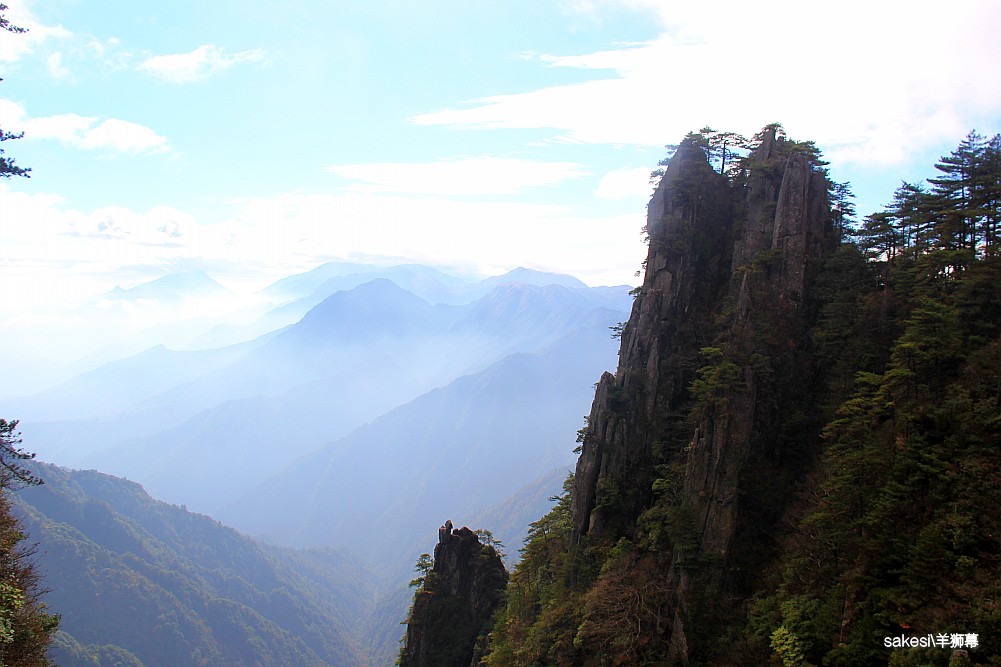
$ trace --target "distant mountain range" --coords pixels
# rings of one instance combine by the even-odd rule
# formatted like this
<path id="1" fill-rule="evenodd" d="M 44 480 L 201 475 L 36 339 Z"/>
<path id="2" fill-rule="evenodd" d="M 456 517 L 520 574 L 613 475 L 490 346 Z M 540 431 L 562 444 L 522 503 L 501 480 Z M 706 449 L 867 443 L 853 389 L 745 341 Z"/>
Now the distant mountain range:
<path id="1" fill-rule="evenodd" d="M 168 606 L 171 595 L 201 611 L 178 608 L 168 614 L 182 650 L 212 656 L 211 665 L 236 660 L 215 635 L 246 637 L 246 627 L 269 637 L 276 655 L 315 655 L 302 664 L 351 664 L 368 656 L 380 664 L 392 658 L 409 595 L 401 589 L 417 555 L 432 548 L 435 528 L 448 517 L 517 542 L 560 486 L 573 457 L 574 436 L 590 406 L 595 379 L 616 364 L 616 345 L 608 328 L 626 318 L 632 301 L 625 286 L 590 288 L 574 278 L 521 269 L 479 282 L 414 265 L 378 269 L 361 265 L 330 265 L 276 282 L 258 295 L 271 309 L 244 312 L 243 324 L 200 324 L 189 345 L 199 349 L 177 349 L 156 341 L 157 333 L 176 331 L 169 322 L 146 332 L 158 344 L 83 373 L 33 396 L 0 400 L 0 413 L 20 419 L 25 445 L 47 462 L 91 468 L 137 481 L 156 498 L 204 512 L 271 543 L 324 550 L 308 556 L 263 547 L 231 532 L 218 536 L 180 508 L 157 504 L 139 486 L 95 472 L 81 473 L 45 466 L 46 487 L 25 490 L 26 511 L 50 555 L 53 610 L 85 609 L 91 596 L 107 590 Z M 318 567 L 330 581 L 328 606 L 309 614 L 329 613 L 343 620 L 330 646 L 290 644 L 279 621 L 258 610 L 271 593 L 246 589 L 257 619 L 207 601 L 235 588 L 201 571 L 221 557 L 215 544 L 228 539 L 280 561 L 287 577 L 312 577 Z M 198 293 L 223 298 L 226 291 L 205 275 L 188 274 L 105 295 L 128 302 L 187 304 Z M 72 622 L 60 640 L 61 656 L 90 656 L 109 651 L 106 664 L 149 663 L 125 640 L 102 639 L 113 628 Z M 359 570 L 354 558 L 365 560 L 364 583 L 344 592 L 341 577 Z M 74 558 L 111 564 L 80 575 Z M 179 532 L 162 527 L 166 516 L 188 527 Z M 125 621 L 108 610 L 113 625 Z M 216 620 L 195 618 L 204 610 Z"/>
<path id="2" fill-rule="evenodd" d="M 590 327 L 567 337 L 543 352 L 513 354 L 475 374 L 465 376 L 417 398 L 291 465 L 214 515 L 250 533 L 263 535 L 278 543 L 305 546 L 349 545 L 357 535 L 365 535 L 367 556 L 374 565 L 388 567 L 398 564 L 400 545 L 417 544 L 421 535 L 448 518 L 468 521 L 476 511 L 506 500 L 514 489 L 559 467 L 567 468 L 573 463 L 574 432 L 583 425 L 583 411 L 593 390 L 594 371 L 608 360 L 608 349 L 614 346 L 605 327 Z"/>
<path id="3" fill-rule="evenodd" d="M 530 285 L 554 278 L 519 270 L 518 282 L 488 281 L 489 292 L 466 305 L 431 304 L 383 277 L 328 296 L 293 324 L 249 342 L 211 350 L 177 351 L 157 347 L 102 367 L 34 397 L 11 402 L 4 410 L 21 417 L 23 434 L 43 459 L 68 465 L 92 467 L 140 481 L 157 497 L 213 514 L 231 508 L 236 501 L 283 468 L 434 389 L 444 387 L 464 375 L 478 373 L 514 354 L 534 354 L 549 350 L 541 375 L 580 379 L 573 394 L 556 390 L 534 403 L 548 428 L 532 428 L 532 433 L 564 433 L 559 452 L 568 457 L 566 437 L 578 429 L 593 379 L 614 363 L 615 348 L 607 329 L 626 314 L 606 306 L 628 304 L 627 290 L 591 290 L 568 276 L 560 284 Z M 503 392 L 537 361 L 529 356 L 518 368 L 495 380 L 488 393 L 500 415 L 511 398 Z M 421 275 L 412 266 L 403 275 Z M 440 408 L 446 419 L 453 407 Z M 237 524 L 251 531 L 259 526 Z"/>

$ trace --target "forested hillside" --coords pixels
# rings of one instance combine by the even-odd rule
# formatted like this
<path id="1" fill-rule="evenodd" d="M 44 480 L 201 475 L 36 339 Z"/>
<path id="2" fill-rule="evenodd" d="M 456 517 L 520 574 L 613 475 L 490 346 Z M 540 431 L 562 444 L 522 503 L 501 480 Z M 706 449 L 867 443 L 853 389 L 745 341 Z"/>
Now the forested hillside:
<path id="1" fill-rule="evenodd" d="M 35 567 L 49 591 L 44 600 L 62 617 L 50 656 L 58 665 L 331 665 L 344 666 L 368 664 L 352 635 L 369 611 L 372 595 L 367 586 L 370 577 L 360 564 L 333 551 L 299 552 L 262 545 L 208 518 L 150 498 L 138 484 L 92 471 L 72 471 L 49 465 L 32 463 L 32 470 L 46 483 L 20 492 L 16 508 L 36 548 Z"/>
<path id="2" fill-rule="evenodd" d="M 670 161 L 648 210 L 649 255 L 631 317 L 622 327 L 619 369 L 599 382 L 575 474 L 549 513 L 533 524 L 492 635 L 488 665 L 757 665 L 968 664 L 1001 664 L 1001 517 L 1001 247 L 1001 138 L 971 134 L 938 164 L 928 184 L 902 184 L 888 209 L 851 226 L 852 207 L 846 186 L 833 183 L 814 145 L 787 139 L 779 126 L 768 126 L 741 157 L 736 136 L 704 130 L 688 136 Z M 935 647 L 902 648 L 903 640 L 933 636 Z"/>

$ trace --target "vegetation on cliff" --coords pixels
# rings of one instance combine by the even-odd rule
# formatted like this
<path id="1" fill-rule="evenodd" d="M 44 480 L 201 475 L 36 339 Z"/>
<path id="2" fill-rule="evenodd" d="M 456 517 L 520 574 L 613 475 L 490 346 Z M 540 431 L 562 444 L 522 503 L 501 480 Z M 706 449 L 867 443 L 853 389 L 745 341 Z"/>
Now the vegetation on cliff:
<path id="1" fill-rule="evenodd" d="M 397 664 L 401 667 L 467 667 L 475 663 L 483 651 L 492 615 L 501 602 L 508 576 L 497 550 L 498 544 L 487 530 L 478 535 L 466 527 L 453 530 L 451 521 L 447 521 L 439 530 L 439 541 L 434 550 L 434 556 L 422 554 L 416 567 L 419 576 L 411 584 L 416 590 L 407 623 L 407 631 Z"/>
<path id="2" fill-rule="evenodd" d="M 1001 526 L 993 509 L 1001 502 L 1001 308 L 998 221 L 1001 216 L 1001 141 L 972 134 L 936 167 L 942 175 L 923 187 L 904 183 L 888 209 L 853 227 L 847 187 L 832 183 L 814 145 L 790 140 L 773 124 L 760 133 L 742 157 L 721 159 L 718 133 L 693 133 L 677 148 L 649 205 L 647 270 L 629 321 L 622 326 L 619 370 L 601 377 L 583 435 L 579 464 L 550 513 L 533 525 L 491 637 L 488 665 L 784 664 L 788 665 L 945 664 L 961 642 L 978 665 L 1001 661 L 1001 609 L 997 607 Z M 884 637 L 947 635 L 948 647 L 895 649 L 884 645 Z"/>
<path id="3" fill-rule="evenodd" d="M 23 465 L 34 456 L 20 448 L 21 440 L 17 431 L 17 422 L 0 419 L 0 665 L 28 667 L 50 665 L 46 653 L 52 637 L 58 625 L 59 618 L 48 613 L 46 606 L 41 600 L 42 591 L 34 564 L 34 549 L 26 540 L 27 536 L 20 522 L 12 510 L 15 500 L 12 496 L 13 491 L 24 486 L 37 486 L 42 481 Z"/>

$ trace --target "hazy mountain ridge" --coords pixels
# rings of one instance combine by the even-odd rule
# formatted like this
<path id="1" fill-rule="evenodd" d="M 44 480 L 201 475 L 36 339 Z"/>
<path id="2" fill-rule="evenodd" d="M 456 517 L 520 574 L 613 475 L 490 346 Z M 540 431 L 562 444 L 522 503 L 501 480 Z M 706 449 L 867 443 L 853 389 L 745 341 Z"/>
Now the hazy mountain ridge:
<path id="1" fill-rule="evenodd" d="M 267 535 L 278 542 L 303 545 L 333 545 L 365 531 L 365 526 L 380 526 L 378 534 L 369 539 L 371 557 L 399 559 L 393 545 L 416 543 L 425 527 L 418 518 L 438 516 L 463 507 L 473 510 L 501 502 L 524 483 L 572 460 L 573 434 L 580 426 L 587 397 L 593 390 L 593 375 L 611 361 L 615 346 L 604 324 L 586 328 L 559 341 L 543 352 L 511 355 L 482 371 L 458 379 L 397 408 L 281 472 L 218 514 L 221 518 L 253 534 Z"/>
<path id="2" fill-rule="evenodd" d="M 215 350 L 176 353 L 158 348 L 102 368 L 39 397 L 42 401 L 55 397 L 85 405 L 105 404 L 126 409 L 68 422 L 22 422 L 22 431 L 44 459 L 96 468 L 142 481 L 156 496 L 212 512 L 275 472 L 271 451 L 278 442 L 288 463 L 436 387 L 442 387 L 465 373 L 474 373 L 512 353 L 539 351 L 575 331 L 595 326 L 599 333 L 625 315 L 602 306 L 610 301 L 608 289 L 590 298 L 590 290 L 552 285 L 503 284 L 467 306 L 433 305 L 383 278 L 326 297 L 296 324 L 252 342 Z M 152 396 L 131 389 L 134 376 L 159 389 L 173 380 L 188 380 Z M 180 368 L 165 372 L 163 361 L 188 360 L 189 376 Z M 606 360 L 595 372 L 613 363 L 613 349 L 607 345 Z M 225 468 L 231 473 L 222 480 L 213 480 L 216 468 Z M 619 298 L 629 299 L 622 288 Z"/>
<path id="3" fill-rule="evenodd" d="M 173 351 L 160 346 L 99 368 L 41 394 L 33 414 L 58 413 L 60 402 L 72 405 L 78 420 L 44 423 L 23 421 L 24 438 L 46 458 L 95 467 L 140 481 L 155 496 L 213 513 L 245 531 L 283 543 L 354 548 L 363 541 L 366 561 L 380 566 L 354 594 L 364 604 L 347 615 L 356 640 L 366 644 L 364 652 L 381 660 L 394 656 L 407 596 L 397 585 L 426 543 L 426 522 L 440 523 L 444 516 L 481 515 L 486 507 L 502 505 L 526 480 L 570 464 L 573 433 L 580 427 L 595 376 L 614 365 L 616 344 L 608 332 L 631 302 L 626 288 L 587 288 L 573 278 L 521 271 L 478 283 L 453 282 L 445 288 L 453 301 L 477 295 L 465 303 L 430 302 L 382 276 L 326 296 L 295 323 L 246 343 L 209 350 Z M 73 500 L 110 527 L 97 540 L 65 528 L 54 530 L 72 543 L 93 544 L 83 549 L 91 558 L 115 563 L 111 570 L 138 569 L 148 598 L 164 601 L 157 589 L 180 591 L 198 578 L 184 574 L 173 580 L 166 572 L 187 572 L 185 560 L 154 544 L 179 538 L 140 511 L 132 515 L 133 494 L 146 496 L 141 487 L 103 497 L 99 473 L 78 473 L 93 486 Z M 104 650 L 110 660 L 130 660 L 139 655 L 123 644 L 103 646 L 98 634 L 79 636 L 60 637 L 63 655 L 91 655 Z M 211 644 L 211 633 L 180 607 L 171 613 L 199 643 Z M 315 557 L 299 556 L 295 568 L 338 582 L 339 561 L 324 574 Z M 443 285 L 439 278 L 408 266 L 403 273 Z M 536 510 L 509 509 L 508 514 L 527 522 Z M 194 545 L 211 538 L 193 532 L 185 537 Z M 79 593 L 78 584 L 63 580 L 57 585 Z M 151 569 L 139 561 L 168 558 Z M 263 629 L 267 619 L 239 623 Z M 107 578 L 101 585 L 116 590 L 120 585 Z"/>

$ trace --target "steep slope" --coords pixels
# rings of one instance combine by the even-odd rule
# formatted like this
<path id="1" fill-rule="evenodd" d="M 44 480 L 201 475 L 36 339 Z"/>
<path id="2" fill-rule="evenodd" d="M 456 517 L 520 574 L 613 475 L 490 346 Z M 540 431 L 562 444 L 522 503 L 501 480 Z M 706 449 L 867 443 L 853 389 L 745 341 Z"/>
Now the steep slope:
<path id="1" fill-rule="evenodd" d="M 998 662 L 1001 527 L 995 507 L 1001 502 L 1001 360 L 1001 260 L 995 222 L 1001 218 L 1001 135 L 988 142 L 974 135 L 936 167 L 946 174 L 928 190 L 905 183 L 890 210 L 870 217 L 857 233 L 860 243 L 837 243 L 846 203 L 842 189 L 830 183 L 813 145 L 789 141 L 770 125 L 757 138 L 757 146 L 723 175 L 710 168 L 714 136 L 689 135 L 673 157 L 649 206 L 650 247 L 643 286 L 622 334 L 619 368 L 599 381 L 575 473 L 548 514 L 533 522 L 485 663 L 491 666 L 550 664 L 573 665 L 986 665 Z"/>
<path id="2" fill-rule="evenodd" d="M 495 664 L 524 664 L 533 659 L 585 664 L 596 655 L 636 664 L 645 660 L 703 661 L 713 655 L 715 637 L 726 633 L 773 542 L 768 537 L 794 492 L 790 480 L 803 471 L 805 454 L 818 445 L 821 422 L 808 416 L 818 369 L 805 358 L 806 332 L 816 316 L 809 279 L 836 243 L 828 197 L 830 185 L 811 145 L 787 141 L 771 126 L 761 133 L 757 147 L 729 177 L 712 170 L 701 135 L 688 136 L 671 160 L 648 208 L 649 251 L 644 281 L 622 333 L 618 370 L 603 375 L 597 386 L 571 490 L 548 517 L 533 526 L 533 536 L 544 541 L 530 549 L 524 568 L 540 567 L 541 554 L 569 550 L 557 578 L 572 583 L 560 605 L 538 623 L 549 623 L 547 654 L 537 655 L 531 642 L 519 641 L 517 627 L 496 648 Z M 631 612 L 615 608 L 632 597 L 641 608 Z M 626 627 L 633 613 L 633 633 Z"/>
<path id="3" fill-rule="evenodd" d="M 808 150 L 776 137 L 771 128 L 747 160 L 753 166 L 739 194 L 709 166 L 700 147 L 691 143 L 681 146 L 649 206 L 650 249 L 644 283 L 623 333 L 619 370 L 601 377 L 575 478 L 572 512 L 575 539 L 612 540 L 630 534 L 642 513 L 655 505 L 655 484 L 676 486 L 676 501 L 661 504 L 661 509 L 684 514 L 686 546 L 679 547 L 679 537 L 655 540 L 658 551 L 670 553 L 667 582 L 672 600 L 670 654 L 683 661 L 704 653 L 712 635 L 733 611 L 717 601 L 744 595 L 760 553 L 736 547 L 735 541 L 760 543 L 785 505 L 775 497 L 792 491 L 781 480 L 801 472 L 803 447 L 819 436 L 820 423 L 809 424 L 811 387 L 818 378 L 805 353 L 806 333 L 817 313 L 807 305 L 807 274 L 834 245 L 826 176 Z M 685 472 L 667 473 L 656 466 L 683 465 Z M 805 415 L 794 434 L 789 415 Z"/>
<path id="4" fill-rule="evenodd" d="M 360 665 L 364 663 L 350 636 L 351 624 L 367 612 L 366 578 L 355 563 L 334 555 L 299 553 L 264 547 L 206 517 L 150 499 L 137 484 L 91 471 L 73 471 L 37 463 L 33 467 L 46 484 L 21 492 L 18 505 L 27 529 L 39 547 L 38 567 L 50 592 L 46 601 L 61 614 L 61 632 L 52 655 L 58 664 L 97 664 L 196 665 Z"/>
<path id="5" fill-rule="evenodd" d="M 439 543 L 435 546 L 432 565 L 418 580 L 419 584 L 407 623 L 406 639 L 400 653 L 399 667 L 466 667 L 477 662 L 475 658 L 485 643 L 490 618 L 502 599 L 507 574 L 497 553 L 490 545 L 482 544 L 468 527 L 453 529 L 451 521 L 447 521 L 439 530 Z"/>

